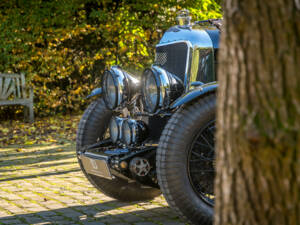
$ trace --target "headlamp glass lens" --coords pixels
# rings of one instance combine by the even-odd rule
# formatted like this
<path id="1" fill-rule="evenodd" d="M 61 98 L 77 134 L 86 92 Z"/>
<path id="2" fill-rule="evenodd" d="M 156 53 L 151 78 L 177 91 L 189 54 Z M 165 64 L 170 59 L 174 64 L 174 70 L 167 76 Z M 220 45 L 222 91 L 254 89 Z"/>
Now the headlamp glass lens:
<path id="1" fill-rule="evenodd" d="M 128 145 L 132 144 L 131 143 L 131 130 L 130 125 L 128 120 L 127 120 L 125 121 L 124 122 L 122 128 L 122 132 L 123 142 Z"/>
<path id="2" fill-rule="evenodd" d="M 114 81 L 113 76 L 109 71 L 105 72 L 103 80 L 104 98 L 106 104 L 108 108 L 113 109 L 116 107 L 117 103 L 117 86 L 116 86 Z"/>
<path id="3" fill-rule="evenodd" d="M 115 118 L 113 117 L 110 122 L 109 128 L 111 140 L 114 142 L 116 142 L 118 140 L 119 134 L 119 130 L 117 122 Z"/>
<path id="4" fill-rule="evenodd" d="M 148 130 L 144 122 L 143 121 L 139 121 L 132 119 L 125 119 L 122 125 L 122 142 L 127 145 L 134 145 L 140 143 L 141 143 L 147 138 L 148 134 Z"/>
<path id="5" fill-rule="evenodd" d="M 158 88 L 154 74 L 152 72 L 148 71 L 145 78 L 144 93 L 145 102 L 148 109 L 148 111 L 153 112 L 155 111 L 158 103 Z"/>
<path id="6" fill-rule="evenodd" d="M 113 78 L 111 74 L 109 73 L 107 76 L 107 84 L 106 82 L 107 89 L 106 87 L 107 93 L 107 97 L 109 98 L 107 98 L 109 105 L 113 108 L 115 107 L 117 98 L 117 87 L 115 86 Z"/>

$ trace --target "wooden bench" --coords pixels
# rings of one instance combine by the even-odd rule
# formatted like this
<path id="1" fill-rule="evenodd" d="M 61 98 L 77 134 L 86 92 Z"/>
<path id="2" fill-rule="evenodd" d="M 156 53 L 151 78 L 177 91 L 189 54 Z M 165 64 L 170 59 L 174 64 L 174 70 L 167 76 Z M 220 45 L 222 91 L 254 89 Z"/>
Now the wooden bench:
<path id="1" fill-rule="evenodd" d="M 24 107 L 24 117 L 25 119 L 29 119 L 29 123 L 34 121 L 33 102 L 33 89 L 25 86 L 25 78 L 24 74 L 1 74 L 0 72 L 0 106 L 7 105 L 23 105 Z M 28 114 L 29 111 L 29 116 Z"/>

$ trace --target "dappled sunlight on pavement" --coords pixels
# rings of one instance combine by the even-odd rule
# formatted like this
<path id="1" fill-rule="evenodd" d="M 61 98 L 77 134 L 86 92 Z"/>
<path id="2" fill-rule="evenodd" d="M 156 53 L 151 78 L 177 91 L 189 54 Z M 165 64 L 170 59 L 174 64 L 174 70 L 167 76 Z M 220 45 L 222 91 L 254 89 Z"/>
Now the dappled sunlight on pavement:
<path id="1" fill-rule="evenodd" d="M 170 210 L 162 195 L 151 201 L 143 202 L 120 202 L 104 195 L 98 191 L 89 183 L 81 172 L 75 154 L 75 146 L 73 142 L 63 141 L 63 142 L 36 144 L 37 145 L 8 146 L 0 148 L 0 224 L 98 224 L 135 224 L 140 225 L 163 224 L 184 224 L 172 210 Z"/>

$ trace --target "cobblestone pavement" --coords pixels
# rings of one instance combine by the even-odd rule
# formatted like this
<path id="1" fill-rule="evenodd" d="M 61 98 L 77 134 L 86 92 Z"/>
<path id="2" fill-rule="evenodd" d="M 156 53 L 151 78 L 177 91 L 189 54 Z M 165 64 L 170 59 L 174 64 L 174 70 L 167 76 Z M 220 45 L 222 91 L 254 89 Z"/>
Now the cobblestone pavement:
<path id="1" fill-rule="evenodd" d="M 175 225 L 184 224 L 169 207 L 162 196 L 147 202 L 132 202 L 126 203 L 115 200 L 104 195 L 91 186 L 81 172 L 77 164 L 74 151 L 74 144 L 67 142 L 62 144 L 42 145 L 38 145 L 21 148 L 11 147 L 0 148 L 0 224 L 7 224 L 11 225 L 16 224 L 79 224 L 96 225 L 107 224 L 111 225 L 124 224 L 147 225 L 158 224 Z"/>

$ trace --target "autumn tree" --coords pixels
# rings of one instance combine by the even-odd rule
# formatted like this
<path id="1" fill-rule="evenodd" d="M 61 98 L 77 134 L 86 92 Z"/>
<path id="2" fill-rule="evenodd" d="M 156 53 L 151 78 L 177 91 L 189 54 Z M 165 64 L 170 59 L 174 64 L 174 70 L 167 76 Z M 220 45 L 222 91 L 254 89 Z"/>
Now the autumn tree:
<path id="1" fill-rule="evenodd" d="M 217 168 L 216 189 L 215 224 L 252 224 L 293 225 L 300 224 L 300 100 L 300 5 L 299 1 L 274 0 L 270 1 L 252 0 L 226 0 L 224 4 L 224 28 L 221 40 L 219 75 L 220 83 L 218 98 Z"/>
<path id="2" fill-rule="evenodd" d="M 215 224 L 252 224 L 278 224 L 293 225 L 300 224 L 300 97 L 300 5 L 299 1 L 274 0 L 270 1 L 250 0 L 226 0 L 224 4 L 224 29 L 222 35 L 220 55 L 221 64 L 219 68 L 220 87 L 218 98 L 217 168 L 216 189 L 216 209 Z"/>

